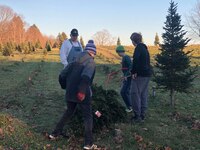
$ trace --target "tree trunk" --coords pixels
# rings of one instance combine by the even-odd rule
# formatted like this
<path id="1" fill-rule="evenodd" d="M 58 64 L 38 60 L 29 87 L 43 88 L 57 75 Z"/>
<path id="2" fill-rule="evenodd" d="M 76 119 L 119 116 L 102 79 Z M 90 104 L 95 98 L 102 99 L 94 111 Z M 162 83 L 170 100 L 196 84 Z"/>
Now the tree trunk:
<path id="1" fill-rule="evenodd" d="M 171 89 L 170 92 L 170 104 L 172 108 L 175 108 L 175 97 L 174 99 L 175 93 L 173 89 Z"/>

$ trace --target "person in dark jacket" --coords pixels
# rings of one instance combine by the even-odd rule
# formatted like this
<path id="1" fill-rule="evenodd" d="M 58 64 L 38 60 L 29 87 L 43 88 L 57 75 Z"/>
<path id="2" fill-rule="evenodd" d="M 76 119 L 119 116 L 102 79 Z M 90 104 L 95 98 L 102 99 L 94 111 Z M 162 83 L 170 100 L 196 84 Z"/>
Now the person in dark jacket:
<path id="1" fill-rule="evenodd" d="M 65 97 L 67 102 L 67 109 L 58 123 L 54 131 L 49 136 L 50 139 L 55 139 L 58 135 L 63 135 L 62 131 L 65 124 L 65 123 L 69 121 L 73 115 L 76 109 L 77 105 L 79 105 L 84 119 L 85 132 L 85 136 L 84 149 L 91 149 L 97 147 L 93 143 L 92 128 L 93 130 L 93 119 L 91 103 L 92 92 L 91 89 L 91 85 L 93 81 L 95 73 L 95 65 L 94 58 L 96 54 L 96 47 L 94 44 L 93 40 L 90 40 L 86 46 L 85 51 L 80 54 L 79 55 L 76 60 L 72 65 L 71 63 L 70 73 L 68 73 L 67 78 L 66 89 L 66 93 Z"/>
<path id="2" fill-rule="evenodd" d="M 127 55 L 125 54 L 125 50 L 124 46 L 120 46 L 122 45 L 118 46 L 117 45 L 116 51 L 119 56 L 122 57 L 122 63 L 121 61 L 122 66 L 123 78 L 123 82 L 122 87 L 120 93 L 123 99 L 126 106 L 126 112 L 132 112 L 132 107 L 130 99 L 130 93 L 131 77 L 131 72 L 130 72 L 132 64 L 131 66 L 131 58 Z"/>
<path id="3" fill-rule="evenodd" d="M 142 38 L 141 34 L 137 33 L 133 33 L 130 38 L 131 39 L 134 46 L 135 46 L 135 50 L 133 55 L 132 68 L 131 73 L 132 73 L 131 92 L 131 98 L 133 106 L 134 114 L 132 121 L 144 121 L 147 108 L 148 96 L 148 86 L 150 79 L 151 74 L 150 57 L 147 46 L 146 45 L 142 43 Z"/>

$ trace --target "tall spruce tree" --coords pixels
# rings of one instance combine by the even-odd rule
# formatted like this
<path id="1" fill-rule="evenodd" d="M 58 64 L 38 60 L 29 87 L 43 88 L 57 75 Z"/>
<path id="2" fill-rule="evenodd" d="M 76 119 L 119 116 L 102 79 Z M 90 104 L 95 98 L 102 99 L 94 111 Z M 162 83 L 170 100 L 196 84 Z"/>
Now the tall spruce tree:
<path id="1" fill-rule="evenodd" d="M 59 33 L 57 37 L 58 44 L 59 46 L 59 50 L 61 47 L 62 43 L 64 40 L 61 34 Z"/>
<path id="2" fill-rule="evenodd" d="M 155 38 L 154 45 L 157 46 L 161 43 L 160 42 L 158 34 L 156 32 Z"/>
<path id="3" fill-rule="evenodd" d="M 67 39 L 67 34 L 66 36 L 65 32 L 60 33 L 62 34 L 59 33 L 57 37 L 58 42 L 59 46 L 59 49 L 62 45 L 63 42 L 65 42 L 63 41 Z"/>
<path id="4" fill-rule="evenodd" d="M 65 32 L 61 32 L 63 33 L 61 35 L 64 40 L 67 39 L 68 39 L 68 38 Z"/>
<path id="5" fill-rule="evenodd" d="M 35 48 L 41 49 L 42 48 L 41 44 L 39 40 L 37 40 L 37 42 L 35 44 Z"/>
<path id="6" fill-rule="evenodd" d="M 11 42 L 7 42 L 4 46 L 2 50 L 2 54 L 5 56 L 9 56 L 13 54 L 14 48 L 12 43 Z"/>
<path id="7" fill-rule="evenodd" d="M 1 43 L 0 44 L 0 52 L 2 52 L 3 47 Z"/>
<path id="8" fill-rule="evenodd" d="M 47 51 L 51 51 L 51 46 L 49 41 L 47 41 L 45 45 L 45 47 Z"/>
<path id="9" fill-rule="evenodd" d="M 119 37 L 118 36 L 117 42 L 117 46 L 121 45 L 121 41 Z"/>
<path id="10" fill-rule="evenodd" d="M 163 40 L 164 40 L 162 45 L 161 43 L 161 53 L 156 56 L 156 62 L 157 60 L 156 67 L 158 68 L 158 72 L 156 74 L 155 80 L 158 86 L 162 88 L 170 91 L 170 103 L 173 108 L 174 108 L 175 104 L 175 93 L 177 92 L 186 93 L 191 86 L 194 79 L 194 75 L 196 70 L 190 66 L 190 57 L 187 55 L 191 53 L 191 51 L 186 53 L 183 50 L 186 46 L 190 39 L 184 37 L 186 33 L 187 32 L 182 29 L 184 25 L 181 25 L 181 17 L 177 12 L 177 3 L 172 2 L 171 0 L 170 5 L 170 6 L 168 10 L 168 14 L 166 18 L 165 26 L 162 28 L 166 31 L 162 35 Z"/>
<path id="11" fill-rule="evenodd" d="M 57 41 L 55 41 L 52 47 L 55 48 L 59 48 L 59 45 Z"/>

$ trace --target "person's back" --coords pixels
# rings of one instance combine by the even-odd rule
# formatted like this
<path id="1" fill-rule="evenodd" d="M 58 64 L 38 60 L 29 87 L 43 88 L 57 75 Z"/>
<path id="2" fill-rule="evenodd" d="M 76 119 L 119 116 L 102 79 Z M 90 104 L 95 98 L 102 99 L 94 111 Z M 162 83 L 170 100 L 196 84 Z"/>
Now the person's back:
<path id="1" fill-rule="evenodd" d="M 150 57 L 147 46 L 145 44 L 141 43 L 140 43 L 136 46 L 135 51 L 135 53 L 139 53 L 138 62 L 137 62 L 133 60 L 133 62 L 137 63 L 132 65 L 135 65 L 135 69 L 137 70 L 137 75 L 140 76 L 147 77 L 151 76 L 150 58 Z M 133 59 L 138 59 L 134 57 Z"/>
<path id="2" fill-rule="evenodd" d="M 89 92 L 89 85 L 90 87 L 93 80 L 95 71 L 92 69 L 95 68 L 95 64 L 94 59 L 87 53 L 89 52 L 82 52 L 77 56 L 77 60 L 72 64 L 71 70 L 67 77 L 66 92 L 66 98 L 68 101 L 77 102 L 81 102 L 77 100 L 76 95 L 77 93 L 80 89 L 81 88 L 86 91 L 86 96 L 88 96 Z M 92 72 L 93 70 L 93 73 L 91 73 L 87 74 L 87 76 L 91 76 L 91 78 L 87 85 L 83 86 L 85 87 L 80 87 L 81 85 L 81 83 L 84 78 L 84 73 L 89 71 Z M 92 74 L 92 76 L 90 75 Z"/>

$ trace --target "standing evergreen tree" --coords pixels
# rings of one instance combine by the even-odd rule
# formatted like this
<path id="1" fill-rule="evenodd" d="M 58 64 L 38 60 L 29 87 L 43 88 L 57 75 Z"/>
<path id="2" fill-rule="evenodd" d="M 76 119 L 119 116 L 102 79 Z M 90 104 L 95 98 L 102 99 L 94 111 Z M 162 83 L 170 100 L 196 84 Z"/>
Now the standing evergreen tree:
<path id="1" fill-rule="evenodd" d="M 160 42 L 158 34 L 156 33 L 154 44 L 155 46 L 159 46 Z"/>
<path id="2" fill-rule="evenodd" d="M 48 40 L 46 43 L 45 49 L 46 48 L 47 51 L 51 51 L 51 46 Z"/>
<path id="3" fill-rule="evenodd" d="M 37 40 L 37 42 L 35 44 L 35 48 L 41 49 L 42 48 L 41 44 L 39 40 Z"/>
<path id="4" fill-rule="evenodd" d="M 2 52 L 3 48 L 2 44 L 0 42 L 0 52 Z"/>
<path id="5" fill-rule="evenodd" d="M 29 52 L 31 52 L 35 51 L 35 47 L 33 46 L 32 42 L 28 42 L 28 46 Z"/>
<path id="6" fill-rule="evenodd" d="M 68 38 L 65 32 L 61 32 L 63 33 L 61 35 L 64 40 L 68 39 Z"/>
<path id="7" fill-rule="evenodd" d="M 22 46 L 22 47 L 24 54 L 29 54 L 31 51 L 30 46 L 29 42 L 30 43 L 29 41 L 28 43 L 24 43 Z"/>
<path id="8" fill-rule="evenodd" d="M 67 35 L 63 32 L 61 34 L 59 33 L 57 37 L 58 42 L 59 46 L 59 49 L 64 41 L 65 40 L 67 39 Z"/>
<path id="9" fill-rule="evenodd" d="M 4 46 L 2 50 L 2 54 L 5 56 L 9 56 L 12 55 L 12 54 L 14 50 L 13 46 L 11 42 L 7 42 Z"/>
<path id="10" fill-rule="evenodd" d="M 59 45 L 57 41 L 55 41 L 52 47 L 55 48 L 59 48 Z"/>
<path id="11" fill-rule="evenodd" d="M 80 42 L 84 50 L 85 46 L 82 36 L 80 38 Z"/>
<path id="12" fill-rule="evenodd" d="M 118 36 L 117 42 L 117 46 L 121 45 L 121 41 L 119 37 Z"/>
<path id="13" fill-rule="evenodd" d="M 21 53 L 22 52 L 22 48 L 20 44 L 18 46 L 17 44 L 16 50 Z"/>
<path id="14" fill-rule="evenodd" d="M 184 93 L 188 92 L 188 89 L 192 86 L 192 82 L 194 79 L 195 69 L 192 69 L 190 65 L 190 58 L 188 55 L 192 51 L 185 53 L 183 50 L 186 46 L 190 39 L 184 37 L 186 33 L 183 29 L 183 25 L 181 25 L 181 17 L 177 12 L 177 4 L 176 4 L 172 1 L 171 0 L 170 5 L 166 19 L 165 25 L 166 26 L 162 28 L 166 31 L 162 35 L 164 42 L 161 46 L 161 53 L 156 56 L 156 62 L 157 60 L 156 66 L 158 69 L 157 76 L 156 74 L 155 80 L 158 86 L 162 88 L 170 91 L 170 103 L 173 108 L 174 108 L 175 104 L 175 92 L 184 92 Z"/>

